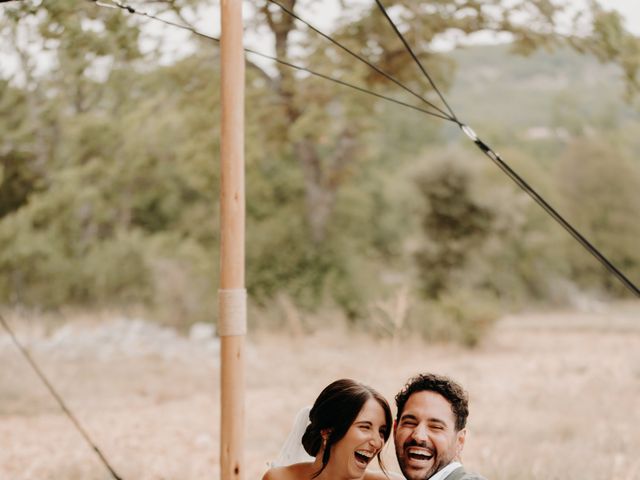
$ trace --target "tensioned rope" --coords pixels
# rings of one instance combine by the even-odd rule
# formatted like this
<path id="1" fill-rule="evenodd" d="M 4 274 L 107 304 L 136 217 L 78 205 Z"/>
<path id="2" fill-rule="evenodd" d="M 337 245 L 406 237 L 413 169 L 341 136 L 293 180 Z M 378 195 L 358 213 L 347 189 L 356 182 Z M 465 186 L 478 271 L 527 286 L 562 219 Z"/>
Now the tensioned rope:
<path id="1" fill-rule="evenodd" d="M 354 52 L 350 49 L 328 35 L 324 33 L 310 23 L 299 16 L 294 12 L 288 9 L 275 0 L 267 0 L 276 5 L 285 12 L 292 17 L 306 25 L 309 28 L 358 60 L 368 66 L 379 74 L 383 76 L 402 88 L 441 113 L 445 117 L 454 120 L 454 118 L 448 115 L 445 111 L 415 92 L 392 76 L 375 65 L 360 55 Z"/>
<path id="2" fill-rule="evenodd" d="M 500 155 L 478 137 L 474 131 L 467 125 L 459 121 L 457 117 L 450 107 L 411 47 L 388 14 L 386 9 L 380 0 L 375 0 L 379 8 L 418 66 L 449 110 L 453 118 L 463 131 L 487 157 L 491 159 L 497 166 L 555 220 L 611 273 L 628 288 L 631 292 L 640 298 L 640 289 L 632 282 L 605 256 L 575 228 L 517 173 L 502 159 Z"/>
<path id="3" fill-rule="evenodd" d="M 310 69 L 249 48 L 244 48 L 245 52 L 271 60 L 294 69 L 305 72 L 318 77 L 372 96 L 406 107 L 443 120 L 454 122 L 456 121 L 447 115 L 433 112 L 428 110 L 376 92 L 365 88 Z M 190 26 L 177 23 L 137 9 L 127 4 L 122 3 L 117 0 L 111 0 L 111 4 L 100 0 L 88 0 L 101 7 L 126 10 L 129 13 L 149 18 L 177 28 L 183 29 L 203 38 L 216 42 L 220 42 L 219 38 L 202 32 Z M 417 97 L 425 102 L 430 103 L 425 99 L 419 96 Z"/>
<path id="4" fill-rule="evenodd" d="M 315 32 L 356 58 L 401 87 L 437 109 L 443 115 L 438 115 L 362 88 L 327 76 L 262 53 L 246 49 L 249 53 L 253 53 L 273 60 L 296 69 L 306 71 L 312 74 L 380 98 L 412 108 L 442 119 L 455 122 L 483 153 L 490 159 L 546 212 L 628 289 L 636 296 L 640 298 L 640 289 L 620 270 L 557 211 L 489 146 L 477 136 L 473 129 L 459 120 L 405 38 L 390 17 L 385 7 L 379 0 L 375 0 L 387 20 L 424 75 L 449 111 L 450 115 L 417 94 L 396 79 L 315 27 L 310 23 L 285 7 L 275 0 L 266 0 L 281 8 L 285 12 L 306 25 Z M 189 30 L 198 35 L 217 41 L 220 39 L 201 33 L 192 28 L 162 19 L 143 12 L 139 12 L 132 7 L 113 0 L 114 5 L 105 4 L 99 0 L 90 0 L 101 6 L 124 9 L 131 13 L 142 15 L 181 28 Z"/>
<path id="5" fill-rule="evenodd" d="M 459 124 L 457 117 L 452 109 L 436 85 L 432 78 L 423 65 L 411 47 L 394 22 L 390 17 L 386 9 L 380 1 L 381 0 L 375 0 L 376 3 L 402 43 L 413 59 L 421 71 L 446 107 L 453 119 Z"/>
<path id="6" fill-rule="evenodd" d="M 433 80 L 393 21 L 380 1 L 376 0 L 377 4 L 410 54 L 441 99 L 451 114 L 448 114 L 411 90 L 396 79 L 315 27 L 310 23 L 283 6 L 275 0 L 266 0 L 281 8 L 285 12 L 306 25 L 314 31 L 390 80 L 432 106 L 438 110 L 442 115 L 426 110 L 369 90 L 334 78 L 257 51 L 245 48 L 246 51 L 308 73 L 359 91 L 457 124 L 461 129 L 485 155 L 489 158 L 517 185 L 526 193 L 548 214 L 558 223 L 584 248 L 593 256 L 628 289 L 636 296 L 640 298 L 640 290 L 633 282 L 575 228 L 514 170 L 503 160 L 499 154 L 478 137 L 472 128 L 459 120 L 451 108 Z M 91 0 L 99 6 L 126 9 L 129 13 L 141 15 L 186 30 L 203 37 L 219 42 L 219 39 L 202 33 L 191 27 L 175 23 L 135 9 L 116 0 L 112 0 L 113 5 L 105 3 L 99 0 Z"/>
<path id="7" fill-rule="evenodd" d="M 54 398 L 64 413 L 73 424 L 76 430 L 80 433 L 83 438 L 94 451 L 99 458 L 101 462 L 115 480 L 122 480 L 122 477 L 118 475 L 105 456 L 88 434 L 75 416 L 68 407 L 46 376 L 39 367 L 37 363 L 30 354 L 28 350 L 18 341 L 17 337 L 2 315 L 0 313 L 0 323 L 9 336 L 13 343 L 30 365 L 40 379 Z"/>

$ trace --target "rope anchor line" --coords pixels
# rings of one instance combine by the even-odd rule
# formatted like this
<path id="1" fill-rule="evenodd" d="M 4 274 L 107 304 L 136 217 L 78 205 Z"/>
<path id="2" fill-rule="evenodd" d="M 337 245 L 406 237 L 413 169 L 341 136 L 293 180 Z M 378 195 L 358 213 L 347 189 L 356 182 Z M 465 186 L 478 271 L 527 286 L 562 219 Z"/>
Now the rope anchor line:
<path id="1" fill-rule="evenodd" d="M 329 35 L 324 33 L 302 18 L 279 3 L 275 0 L 268 0 L 289 15 L 302 22 L 314 31 L 390 80 L 434 108 L 440 113 L 433 112 L 331 77 L 266 54 L 245 48 L 247 52 L 272 60 L 284 65 L 359 91 L 421 112 L 431 116 L 455 123 L 461 128 L 462 132 L 514 182 L 520 188 L 526 193 L 549 215 L 628 289 L 636 296 L 640 298 L 640 290 L 633 282 L 561 215 L 489 146 L 479 138 L 473 129 L 458 119 L 433 80 L 391 18 L 380 0 L 374 0 L 389 23 L 432 87 L 437 93 L 451 114 L 447 113 L 410 89 L 401 82 L 346 47 Z M 110 8 L 120 8 L 132 14 L 136 14 L 156 20 L 175 27 L 187 30 L 199 36 L 218 42 L 218 38 L 205 34 L 191 27 L 166 20 L 144 12 L 140 12 L 128 5 L 121 3 L 117 0 L 112 0 L 116 7 L 109 5 Z M 100 0 L 88 0 L 102 7 L 104 2 Z"/>
<path id="2" fill-rule="evenodd" d="M 80 422 L 65 403 L 62 397 L 57 391 L 26 348 L 22 345 L 4 317 L 0 313 L 0 323 L 9 336 L 12 342 L 31 367 L 53 397 L 56 401 L 66 417 L 70 420 L 76 430 L 96 454 L 100 461 L 109 472 L 114 480 L 124 480 L 116 472 L 104 454 L 91 438 Z"/>
<path id="3" fill-rule="evenodd" d="M 290 62 L 268 54 L 245 47 L 244 51 L 250 54 L 273 61 L 293 69 L 307 73 L 317 77 L 377 98 L 444 120 L 455 122 L 448 115 L 436 112 L 410 104 L 398 99 L 384 95 L 354 84 L 316 71 Z M 98 6 L 113 9 L 121 9 L 127 11 L 128 13 L 152 19 L 173 27 L 188 31 L 200 37 L 219 43 L 219 38 L 205 33 L 198 30 L 193 27 L 167 20 L 150 13 L 138 10 L 127 4 L 122 3 L 117 0 L 111 0 L 112 4 L 101 0 L 88 0 Z M 408 91 L 419 98 L 428 105 L 433 104 L 408 88 L 403 86 Z M 434 106 L 436 110 L 441 111 L 441 110 Z"/>
<path id="4" fill-rule="evenodd" d="M 605 256 L 584 236 L 574 227 L 521 177 L 504 161 L 500 155 L 479 138 L 471 128 L 464 124 L 459 125 L 462 130 L 476 145 L 485 155 L 489 158 L 513 181 L 526 193 L 550 216 L 558 223 L 582 246 L 593 256 L 613 275 L 630 291 L 636 296 L 640 298 L 640 289 L 620 270 Z"/>
<path id="5" fill-rule="evenodd" d="M 408 52 L 450 113 L 450 116 L 437 107 L 439 111 L 446 115 L 450 121 L 457 123 L 466 136 L 470 138 L 478 148 L 498 166 L 511 180 L 534 200 L 537 204 L 576 240 L 584 248 L 595 258 L 628 289 L 636 296 L 640 298 L 640 289 L 630 280 L 603 254 L 560 214 L 489 146 L 479 138 L 473 129 L 460 121 L 433 80 L 431 76 L 421 62 L 390 16 L 380 0 L 375 0 L 377 5 Z M 339 42 L 324 34 L 302 19 L 305 24 L 333 43 L 338 45 L 353 55 L 355 55 L 345 47 L 341 46 Z M 295 18 L 301 20 L 297 15 L 282 6 L 274 0 L 267 0 L 280 6 L 283 11 Z M 374 70 L 378 71 L 377 67 L 372 66 Z M 368 61 L 363 61 L 371 66 Z M 395 79 L 391 78 L 396 84 Z"/>
<path id="6" fill-rule="evenodd" d="M 352 51 L 330 36 L 322 32 L 274 0 L 267 0 L 281 8 L 284 12 L 305 23 L 308 27 L 367 65 L 405 90 L 416 96 L 441 113 L 436 113 L 334 78 L 288 62 L 278 58 L 245 48 L 246 52 L 260 56 L 290 67 L 356 90 L 444 120 L 456 123 L 483 153 L 487 156 L 519 187 L 524 191 L 594 257 L 630 291 L 636 296 L 640 298 L 640 289 L 584 236 L 563 217 L 491 148 L 477 136 L 471 128 L 459 120 L 410 46 L 386 11 L 380 0 L 376 0 L 376 3 L 422 72 L 450 112 L 449 114 L 414 92 L 405 85 Z M 101 0 L 88 0 L 99 6 L 109 8 L 120 8 L 130 13 L 147 17 L 175 27 L 187 30 L 199 36 L 218 42 L 218 38 L 205 34 L 191 27 L 172 22 L 147 13 L 138 11 L 132 7 L 116 0 L 110 5 Z M 10 0 L 0 0 L 3 3 Z"/>
<path id="7" fill-rule="evenodd" d="M 267 0 L 277 6 L 282 10 L 289 15 L 304 24 L 312 30 L 367 66 L 380 75 L 388 79 L 432 108 L 439 112 L 439 117 L 451 121 L 456 121 L 455 116 L 449 107 L 450 115 L 446 112 L 411 89 L 394 77 L 344 45 L 323 32 L 304 19 L 275 0 Z M 435 84 L 431 82 L 436 91 Z"/>

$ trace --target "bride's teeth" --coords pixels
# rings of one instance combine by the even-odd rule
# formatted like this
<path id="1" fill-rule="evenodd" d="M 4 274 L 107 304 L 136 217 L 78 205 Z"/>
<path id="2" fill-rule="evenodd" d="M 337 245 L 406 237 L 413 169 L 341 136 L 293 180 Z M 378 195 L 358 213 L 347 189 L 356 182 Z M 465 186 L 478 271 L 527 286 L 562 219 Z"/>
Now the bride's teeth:
<path id="1" fill-rule="evenodd" d="M 370 459 L 373 457 L 373 453 L 365 451 L 359 450 L 355 452 Z"/>

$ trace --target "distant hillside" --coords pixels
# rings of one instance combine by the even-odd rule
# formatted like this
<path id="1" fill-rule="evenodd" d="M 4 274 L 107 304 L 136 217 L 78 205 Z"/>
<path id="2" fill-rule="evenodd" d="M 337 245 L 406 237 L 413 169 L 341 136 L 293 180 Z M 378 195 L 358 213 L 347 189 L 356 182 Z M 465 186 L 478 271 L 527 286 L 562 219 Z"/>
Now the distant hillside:
<path id="1" fill-rule="evenodd" d="M 455 84 L 448 94 L 454 109 L 464 120 L 473 125 L 488 123 L 494 125 L 506 125 L 516 130 L 539 126 L 549 126 L 558 120 L 559 111 L 584 119 L 606 113 L 617 117 L 628 116 L 631 112 L 625 105 L 623 97 L 624 88 L 620 73 L 615 67 L 601 64 L 592 56 L 580 55 L 567 49 L 551 52 L 540 51 L 526 57 L 510 53 L 507 45 L 470 47 L 453 51 L 449 55 L 457 64 Z"/>

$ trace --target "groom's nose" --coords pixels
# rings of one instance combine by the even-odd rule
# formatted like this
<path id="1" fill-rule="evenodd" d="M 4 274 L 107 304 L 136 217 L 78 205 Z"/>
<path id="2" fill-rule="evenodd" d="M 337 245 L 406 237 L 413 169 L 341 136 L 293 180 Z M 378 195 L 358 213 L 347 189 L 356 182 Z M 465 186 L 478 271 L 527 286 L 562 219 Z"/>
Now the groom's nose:
<path id="1" fill-rule="evenodd" d="M 418 423 L 414 429 L 413 430 L 411 435 L 414 440 L 420 443 L 422 443 L 426 441 L 428 436 L 427 435 L 427 430 L 426 426 L 422 423 Z"/>

